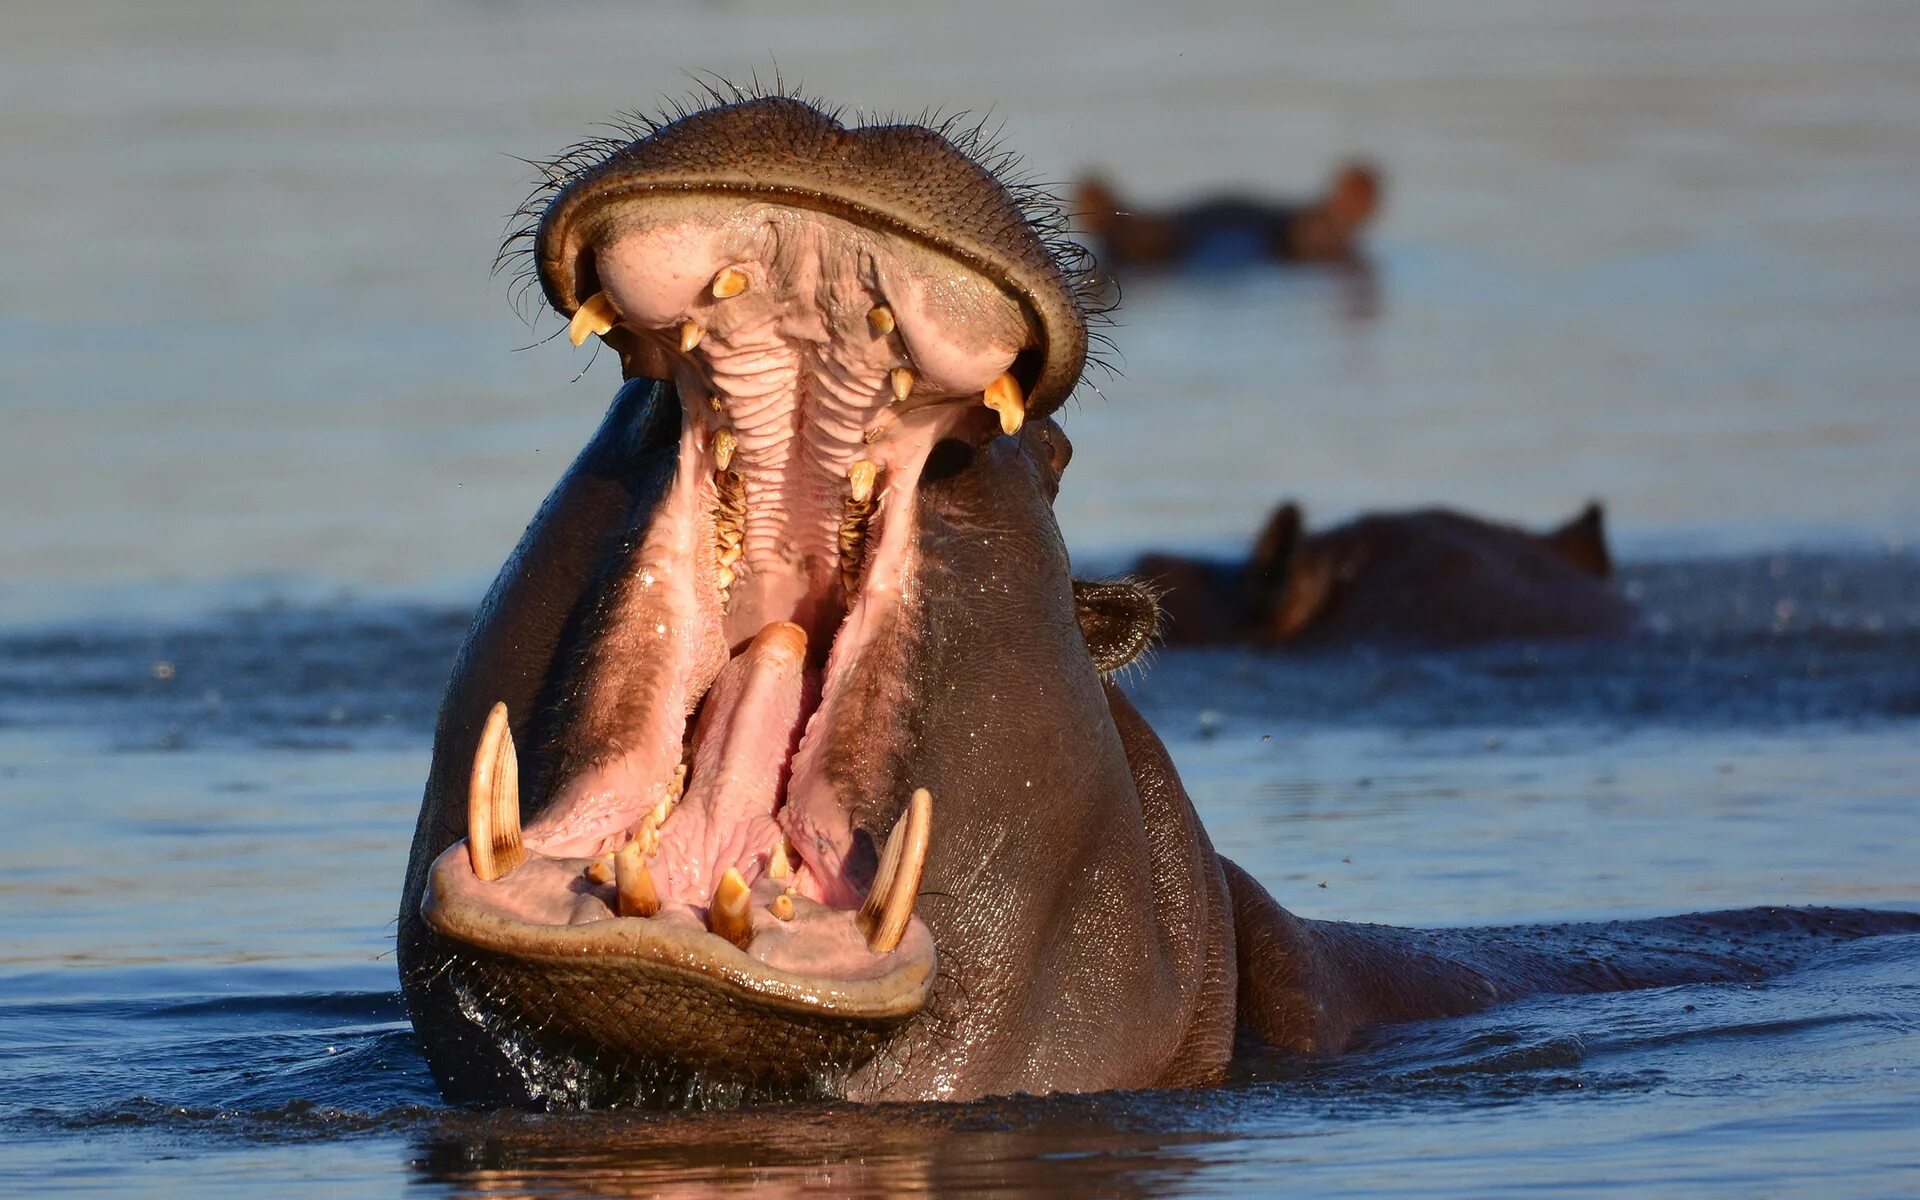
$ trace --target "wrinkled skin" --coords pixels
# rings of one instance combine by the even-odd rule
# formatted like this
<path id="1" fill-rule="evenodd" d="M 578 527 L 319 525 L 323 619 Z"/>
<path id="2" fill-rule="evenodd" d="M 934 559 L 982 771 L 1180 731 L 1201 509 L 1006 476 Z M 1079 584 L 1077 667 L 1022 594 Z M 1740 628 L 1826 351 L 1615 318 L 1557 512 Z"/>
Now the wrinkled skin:
<path id="1" fill-rule="evenodd" d="M 1556 529 L 1540 534 L 1442 509 L 1366 515 L 1330 530 L 1307 534 L 1296 503 L 1277 507 L 1243 562 L 1214 562 L 1160 553 L 1146 555 L 1135 564 L 1132 573 L 1161 590 L 1167 643 L 1186 645 L 1234 643 L 1262 646 L 1330 647 L 1360 643 L 1445 646 L 1502 640 L 1619 637 L 1633 629 L 1634 607 L 1610 586 L 1612 567 L 1601 507 L 1594 503 Z"/>
<path id="2" fill-rule="evenodd" d="M 1384 180 L 1376 166 L 1359 161 L 1343 164 L 1330 179 L 1322 195 L 1302 202 L 1273 201 L 1233 195 L 1209 197 L 1189 205 L 1157 212 L 1130 207 L 1105 180 L 1091 176 L 1078 183 L 1072 209 L 1075 224 L 1096 242 L 1100 259 L 1110 269 L 1244 266 L 1251 263 L 1355 262 L 1361 257 L 1363 235 L 1384 203 Z"/>
<path id="3" fill-rule="evenodd" d="M 871 1101 L 1219 1082 L 1241 1032 L 1311 1055 L 1338 1052 L 1365 1023 L 1470 1011 L 1518 994 L 1760 977 L 1835 939 L 1920 926 L 1920 917 L 1773 910 L 1611 926 L 1435 933 L 1299 921 L 1213 849 L 1161 743 L 1103 673 L 1126 663 L 1152 633 L 1153 605 L 1138 587 L 1074 584 L 1051 506 L 1072 452 L 1052 415 L 1079 369 L 1086 328 L 1070 282 L 1025 218 L 1008 225 L 993 178 L 924 130 L 850 131 L 795 100 L 742 98 L 572 165 L 539 230 L 541 283 L 564 315 L 604 292 L 620 319 L 604 332 L 636 377 L 535 518 L 477 613 L 445 698 L 400 912 L 397 946 L 407 1005 L 438 1083 L 453 1102 L 548 1106 L 826 1095 Z M 887 455 L 869 556 L 826 572 L 800 518 L 835 486 L 848 456 L 787 439 L 831 413 L 820 382 L 797 389 L 780 436 L 757 447 L 731 381 L 746 334 L 771 327 L 810 330 L 807 354 L 897 355 L 893 332 L 860 333 L 876 286 L 911 330 L 912 398 L 895 402 L 876 368 L 852 412 L 886 432 L 847 454 Z M 717 554 L 715 429 L 733 428 L 750 517 L 738 574 L 719 575 Z M 1012 436 L 936 334 L 975 327 L 959 349 L 1018 376 L 1028 403 Z M 749 287 L 682 293 L 705 336 L 673 343 L 682 317 L 644 288 L 654 275 L 722 281 L 744 270 Z M 783 768 L 737 822 L 722 802 L 733 760 L 778 753 Z M 752 887 L 749 939 L 721 921 L 724 887 L 706 899 L 707 874 L 731 862 Z M 517 777 L 524 857 L 485 858 L 500 826 L 493 779 Z M 665 902 L 654 912 L 630 908 L 626 883 L 594 880 L 605 855 L 643 863 Z M 782 876 L 756 845 L 713 850 L 739 829 L 785 829 L 802 861 Z M 892 946 L 855 909 L 866 895 L 912 899 L 914 916 Z M 681 755 L 685 728 L 693 767 L 678 802 L 655 810 L 646 772 Z M 899 887 L 897 848 L 926 811 L 914 788 L 934 797 L 921 877 Z M 930 222 L 942 259 L 857 233 L 908 219 Z M 953 282 L 938 305 L 911 301 L 921 270 Z M 849 245 L 872 272 L 822 291 Z M 684 205 L 685 170 L 733 180 Z M 810 712 L 796 750 L 766 713 Z M 759 730 L 714 757 L 707 727 Z M 798 682 L 779 653 L 805 636 L 809 660 Z M 964 292 L 974 275 L 1002 284 L 1006 303 Z M 878 158 L 908 169 L 832 170 L 832 162 Z M 711 229 L 731 230 L 726 259 L 705 258 Z M 497 702 L 519 757 L 498 757 Z M 788 510 L 753 506 L 798 479 Z M 1004 341 L 1008 313 L 1023 313 L 1024 341 Z M 754 521 L 779 519 L 778 537 L 757 544 Z M 679 239 L 653 257 L 661 220 Z"/>

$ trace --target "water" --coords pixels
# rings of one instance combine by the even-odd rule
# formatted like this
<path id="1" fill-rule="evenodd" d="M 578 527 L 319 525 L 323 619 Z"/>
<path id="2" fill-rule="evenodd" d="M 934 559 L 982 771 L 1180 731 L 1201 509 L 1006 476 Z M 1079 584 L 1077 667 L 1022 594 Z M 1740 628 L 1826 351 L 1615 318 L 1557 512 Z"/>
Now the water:
<path id="1" fill-rule="evenodd" d="M 740 1113 L 489 1117 L 441 1109 L 393 994 L 392 915 L 442 680 L 474 595 L 613 389 L 608 363 L 531 340 L 485 268 L 530 156 L 558 148 L 603 113 L 681 89 L 684 68 L 781 70 L 834 99 L 894 110 L 990 105 L 1044 177 L 1095 163 L 1150 201 L 1211 181 L 1307 189 L 1334 155 L 1365 149 L 1388 163 L 1393 190 L 1372 276 L 1260 274 L 1127 285 L 1118 367 L 1065 418 L 1079 449 L 1060 507 L 1071 545 L 1095 569 L 1147 544 L 1231 546 L 1285 493 L 1327 520 L 1361 507 L 1445 501 L 1542 523 L 1606 498 L 1650 629 L 1626 646 L 1289 659 L 1165 650 L 1128 684 L 1171 748 L 1218 844 L 1303 915 L 1438 924 L 1629 916 L 1778 901 L 1920 906 L 1913 817 L 1920 794 L 1920 374 L 1912 268 L 1920 236 L 1920 24 L 1906 6 L 1335 5 L 1278 16 L 1265 5 L 1083 17 L 995 2 L 953 7 L 456 3 L 396 6 L 73 3 L 10 8 L 0 53 L 0 481 L 0 1194 L 808 1194 L 989 1193 L 1474 1195 L 1607 1189 L 1759 1195 L 1887 1195 L 1920 1186 L 1920 938 L 1853 944 L 1770 984 L 1530 1001 L 1465 1020 L 1390 1028 L 1333 1064 L 1254 1056 L 1226 1089 L 862 1110 L 812 1105 Z"/>

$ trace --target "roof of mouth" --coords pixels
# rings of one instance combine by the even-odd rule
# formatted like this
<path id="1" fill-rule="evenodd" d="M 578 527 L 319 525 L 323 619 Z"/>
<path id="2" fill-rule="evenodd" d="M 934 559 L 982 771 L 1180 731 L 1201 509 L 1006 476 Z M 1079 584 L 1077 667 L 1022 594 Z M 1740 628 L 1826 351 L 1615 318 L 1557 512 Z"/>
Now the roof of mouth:
<path id="1" fill-rule="evenodd" d="M 1040 339 L 1022 372 L 1031 414 L 1044 417 L 1065 402 L 1086 363 L 1090 290 L 1085 254 L 1064 236 L 1064 218 L 1045 193 L 1009 177 L 1013 156 L 995 151 L 978 129 L 904 123 L 851 126 L 797 97 L 712 93 L 716 105 L 659 122 L 637 121 L 612 135 L 580 143 L 544 167 L 547 179 L 521 210 L 530 223 L 508 239 L 527 244 L 548 300 L 564 316 L 586 298 L 575 293 L 578 249 L 573 232 L 603 204 L 662 192 L 731 194 L 827 211 L 921 240 L 1002 284 L 1028 307 Z"/>

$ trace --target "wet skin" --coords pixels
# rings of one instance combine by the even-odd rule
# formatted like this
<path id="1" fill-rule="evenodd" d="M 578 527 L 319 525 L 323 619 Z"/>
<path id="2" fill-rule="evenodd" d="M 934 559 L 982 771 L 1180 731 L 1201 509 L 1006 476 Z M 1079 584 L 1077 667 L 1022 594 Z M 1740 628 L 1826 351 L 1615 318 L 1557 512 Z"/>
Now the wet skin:
<path id="1" fill-rule="evenodd" d="M 1361 255 L 1363 234 L 1383 205 L 1384 181 L 1378 169 L 1366 162 L 1349 162 L 1334 172 L 1321 196 L 1293 203 L 1238 195 L 1211 196 L 1185 206 L 1156 211 L 1131 207 L 1104 178 L 1088 177 L 1077 185 L 1072 204 L 1073 222 L 1097 243 L 1100 260 L 1111 269 L 1150 267 L 1228 267 L 1260 262 L 1357 262 Z"/>
<path id="2" fill-rule="evenodd" d="M 1601 506 L 1592 504 L 1560 527 L 1541 534 L 1443 509 L 1366 515 L 1330 530 L 1307 534 L 1299 506 L 1288 502 L 1275 510 L 1243 561 L 1218 562 L 1162 553 L 1145 555 L 1131 573 L 1160 591 L 1164 638 L 1169 644 L 1325 647 L 1358 644 L 1459 645 L 1500 640 L 1618 637 L 1632 631 L 1634 606 L 1611 587 L 1612 565 Z"/>
<path id="3" fill-rule="evenodd" d="M 1302 1053 L 1337 1053 L 1365 1023 L 1470 1011 L 1516 995 L 1764 976 L 1834 939 L 1920 926 L 1903 914 L 1767 910 L 1607 926 L 1439 933 L 1300 921 L 1214 851 L 1162 745 L 1104 673 L 1125 664 L 1152 634 L 1152 597 L 1135 586 L 1075 585 L 1051 507 L 1072 451 L 1053 418 L 1083 367 L 1087 322 L 1079 283 L 1042 210 L 975 163 L 971 141 L 905 125 L 852 129 L 791 98 L 717 97 L 716 107 L 565 156 L 530 207 L 532 260 L 549 303 L 619 353 L 631 381 L 528 529 L 477 613 L 444 701 L 401 908 L 397 950 L 408 1008 L 442 1092 L 456 1103 L 550 1105 L 812 1095 L 879 1100 L 1218 1083 L 1243 1032 Z"/>

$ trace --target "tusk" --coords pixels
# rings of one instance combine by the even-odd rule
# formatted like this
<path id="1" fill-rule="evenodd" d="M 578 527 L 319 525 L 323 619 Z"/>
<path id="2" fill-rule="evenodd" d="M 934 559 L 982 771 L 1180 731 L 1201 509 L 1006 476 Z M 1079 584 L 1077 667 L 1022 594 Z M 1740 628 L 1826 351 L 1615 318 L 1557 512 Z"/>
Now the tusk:
<path id="1" fill-rule="evenodd" d="M 1019 383 L 1008 373 L 1003 373 L 984 388 L 983 399 L 985 405 L 999 414 L 1002 431 L 1007 435 L 1017 434 L 1023 423 L 1025 415 L 1025 404 Z"/>
<path id="2" fill-rule="evenodd" d="M 616 914 L 622 917 L 651 917 L 660 910 L 660 901 L 649 871 L 646 866 L 641 843 L 636 839 L 627 843 L 614 855 L 614 868 L 616 884 Z"/>
<path id="3" fill-rule="evenodd" d="M 894 314 L 888 305 L 880 304 L 871 309 L 867 315 L 867 321 L 872 332 L 877 336 L 884 336 L 892 332 L 896 326 Z"/>
<path id="4" fill-rule="evenodd" d="M 912 915 L 924 867 L 930 833 L 932 796 L 925 787 L 914 791 L 905 812 L 888 838 L 871 890 L 858 915 L 858 923 L 872 951 L 883 954 L 895 950 Z"/>
<path id="5" fill-rule="evenodd" d="M 596 293 L 581 304 L 569 321 L 568 336 L 573 346 L 579 347 L 589 335 L 603 335 L 612 329 L 618 318 L 610 297 L 604 291 Z"/>
<path id="6" fill-rule="evenodd" d="M 469 787 L 468 852 L 474 874 L 483 881 L 499 880 L 524 862 L 527 856 L 521 837 L 517 755 L 511 735 L 506 705 L 500 701 L 490 710 L 476 750 Z"/>
<path id="7" fill-rule="evenodd" d="M 679 341 L 679 348 L 682 353 L 689 353 L 698 345 L 705 335 L 705 330 L 693 320 L 687 320 L 681 325 Z"/>
<path id="8" fill-rule="evenodd" d="M 864 504 L 871 498 L 878 469 L 873 462 L 864 459 L 853 462 L 848 471 L 851 501 L 856 504 Z"/>
<path id="9" fill-rule="evenodd" d="M 911 391 L 915 381 L 915 374 L 910 368 L 902 367 L 892 368 L 889 374 L 890 387 L 896 402 L 904 401 Z"/>
<path id="10" fill-rule="evenodd" d="M 749 888 L 737 869 L 729 868 L 722 876 L 714 891 L 709 911 L 709 924 L 711 931 L 743 950 L 751 943 L 753 935 L 750 907 L 751 896 Z"/>
<path id="11" fill-rule="evenodd" d="M 710 291 L 712 296 L 717 299 L 727 299 L 737 296 L 747 290 L 749 282 L 744 273 L 731 266 L 719 271 L 711 282 Z"/>

